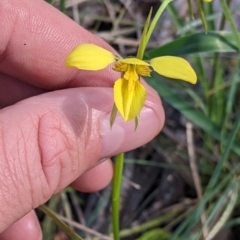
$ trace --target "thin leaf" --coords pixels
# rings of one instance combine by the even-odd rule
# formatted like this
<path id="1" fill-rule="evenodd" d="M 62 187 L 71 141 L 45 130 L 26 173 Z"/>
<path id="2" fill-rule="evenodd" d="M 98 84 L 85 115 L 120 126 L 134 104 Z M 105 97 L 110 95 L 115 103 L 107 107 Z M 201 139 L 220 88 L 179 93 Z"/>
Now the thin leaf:
<path id="1" fill-rule="evenodd" d="M 240 50 L 240 36 L 235 23 L 234 22 L 232 15 L 232 14 L 229 9 L 229 8 L 226 3 L 226 0 L 219 0 L 219 4 L 220 3 L 224 14 L 226 19 L 228 22 L 230 26 L 233 33 L 233 35 L 239 50 Z"/>
<path id="2" fill-rule="evenodd" d="M 66 9 L 65 2 L 65 0 L 60 0 L 60 7 L 59 7 L 61 12 L 65 13 Z"/>
<path id="3" fill-rule="evenodd" d="M 61 220 L 56 216 L 56 214 L 47 207 L 45 205 L 41 205 L 37 208 L 43 212 L 54 221 L 54 223 L 58 225 L 62 231 L 63 231 L 73 240 L 84 240 L 76 233 L 67 225 Z"/>
<path id="4" fill-rule="evenodd" d="M 163 12 L 166 8 L 168 4 L 172 1 L 174 0 L 164 0 L 161 5 L 158 9 L 151 23 L 147 32 L 146 41 L 146 46 L 155 28 L 157 23 Z"/>
<path id="5" fill-rule="evenodd" d="M 238 47 L 237 49 L 235 38 L 234 40 L 232 32 L 217 31 L 215 32 L 208 32 L 207 36 L 204 32 L 196 33 L 180 38 L 153 50 L 149 51 L 145 54 L 145 59 L 149 59 L 161 56 L 168 55 L 186 55 L 200 53 L 214 53 L 219 52 L 223 53 L 230 52 L 238 52 Z"/>
<path id="6" fill-rule="evenodd" d="M 144 54 L 145 49 L 147 44 L 146 39 L 147 32 L 149 28 L 152 12 L 152 7 L 149 12 L 148 16 L 144 25 L 144 27 L 140 41 L 140 42 L 137 53 L 136 57 L 139 59 L 142 59 Z"/>

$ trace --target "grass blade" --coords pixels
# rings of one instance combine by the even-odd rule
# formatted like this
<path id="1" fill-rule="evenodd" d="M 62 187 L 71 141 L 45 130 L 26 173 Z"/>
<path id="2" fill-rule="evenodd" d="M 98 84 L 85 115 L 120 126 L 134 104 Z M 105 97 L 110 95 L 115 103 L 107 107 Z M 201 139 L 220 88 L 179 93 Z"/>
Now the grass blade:
<path id="1" fill-rule="evenodd" d="M 186 55 L 200 53 L 214 53 L 218 52 L 222 53 L 231 52 L 239 52 L 237 47 L 235 38 L 233 38 L 233 33 L 229 32 L 221 31 L 215 31 L 213 32 L 208 32 L 208 34 L 201 32 L 188 35 L 177 39 L 158 48 L 156 48 L 145 53 L 145 58 L 150 59 L 156 57 L 167 55 Z"/>
<path id="2" fill-rule="evenodd" d="M 240 112 L 239 112 L 236 120 L 232 130 L 229 137 L 226 142 L 227 142 L 226 146 L 222 155 L 221 156 L 220 160 L 218 162 L 216 167 L 214 171 L 211 179 L 207 187 L 207 190 L 210 191 L 216 184 L 219 178 L 222 169 L 224 164 L 228 158 L 229 153 L 232 148 L 234 141 L 239 129 L 240 125 Z"/>
<path id="3" fill-rule="evenodd" d="M 73 240 L 84 240 L 76 233 L 67 225 L 55 215 L 55 213 L 49 209 L 49 208 L 44 205 L 41 205 L 37 208 L 43 212 L 54 221 L 54 223 L 60 227 L 62 231 L 63 231 Z"/>

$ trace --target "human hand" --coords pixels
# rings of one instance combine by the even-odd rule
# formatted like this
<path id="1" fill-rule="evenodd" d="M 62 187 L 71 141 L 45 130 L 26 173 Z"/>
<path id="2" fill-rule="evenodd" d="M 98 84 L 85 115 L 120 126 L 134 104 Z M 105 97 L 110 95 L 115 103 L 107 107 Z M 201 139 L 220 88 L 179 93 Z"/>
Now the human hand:
<path id="1" fill-rule="evenodd" d="M 0 104 L 1 108 L 0 121 L 0 183 L 0 201 L 1 205 L 0 216 L 0 239 L 32 239 L 41 239 L 41 231 L 35 213 L 31 210 L 46 202 L 53 195 L 69 185 L 78 190 L 87 192 L 100 190 L 110 183 L 113 174 L 112 165 L 109 157 L 135 148 L 142 145 L 152 139 L 161 130 L 164 120 L 164 113 L 158 96 L 154 90 L 147 86 L 148 94 L 145 106 L 142 110 L 138 128 L 134 132 L 134 121 L 126 123 L 118 116 L 111 131 L 108 123 L 113 103 L 112 89 L 113 83 L 120 75 L 109 68 L 96 72 L 82 71 L 65 67 L 64 61 L 68 53 L 78 44 L 90 42 L 113 51 L 109 45 L 79 26 L 57 10 L 42 0 L 0 0 L 0 27 L 1 31 L 0 44 Z"/>

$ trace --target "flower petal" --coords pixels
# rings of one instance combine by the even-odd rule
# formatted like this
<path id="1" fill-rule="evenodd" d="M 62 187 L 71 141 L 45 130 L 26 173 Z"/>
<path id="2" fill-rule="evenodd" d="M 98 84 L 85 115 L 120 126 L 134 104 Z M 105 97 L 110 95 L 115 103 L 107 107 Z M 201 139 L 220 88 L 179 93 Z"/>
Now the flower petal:
<path id="1" fill-rule="evenodd" d="M 79 69 L 96 71 L 94 70 L 100 70 L 106 67 L 110 64 L 114 62 L 116 58 L 113 53 L 110 52 L 96 45 L 92 44 L 81 44 L 73 49 L 67 57 L 65 61 L 66 65 L 69 66 L 78 68 Z"/>
<path id="2" fill-rule="evenodd" d="M 155 71 L 161 75 L 171 78 L 183 80 L 189 82 L 193 84 L 195 84 L 197 80 L 197 77 L 195 72 L 189 63 L 184 59 L 179 57 L 167 56 L 162 56 L 164 57 L 159 57 L 151 59 L 149 64 L 153 67 L 154 71 Z"/>
<path id="3" fill-rule="evenodd" d="M 123 62 L 128 64 L 137 65 L 142 65 L 149 66 L 149 63 L 146 62 L 137 58 L 133 57 L 129 57 L 127 58 L 118 60 L 120 61 L 118 62 Z"/>
<path id="4" fill-rule="evenodd" d="M 115 83 L 114 86 L 114 101 L 119 112 L 125 121 L 129 121 L 138 116 L 142 108 L 146 98 L 146 91 L 142 84 L 138 81 L 131 82 L 130 84 L 133 84 L 133 87 L 129 88 L 128 83 L 129 85 L 129 81 L 123 78 L 119 78 Z"/>

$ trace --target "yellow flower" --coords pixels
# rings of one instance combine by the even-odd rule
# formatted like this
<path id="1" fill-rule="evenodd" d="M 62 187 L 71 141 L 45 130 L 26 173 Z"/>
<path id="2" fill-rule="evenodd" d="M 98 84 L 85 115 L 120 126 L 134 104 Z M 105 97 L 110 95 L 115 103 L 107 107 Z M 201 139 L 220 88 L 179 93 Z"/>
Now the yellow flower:
<path id="1" fill-rule="evenodd" d="M 212 0 L 202 0 L 205 2 L 212 2 Z"/>
<path id="2" fill-rule="evenodd" d="M 71 53 L 67 57 L 65 62 L 67 66 L 79 68 L 77 69 L 96 71 L 106 68 L 109 64 L 114 63 L 112 68 L 113 70 L 121 73 L 121 77 L 117 79 L 114 85 L 114 102 L 117 109 L 125 121 L 128 121 L 137 118 L 144 104 L 146 96 L 146 91 L 140 80 L 140 76 L 146 77 L 150 77 L 152 71 L 169 78 L 178 79 L 195 84 L 197 80 L 197 77 L 194 71 L 188 62 L 182 58 L 171 56 L 166 56 L 154 58 L 148 61 L 144 61 L 134 57 L 131 57 L 123 59 L 114 55 L 114 54 L 100 47 L 93 44 L 82 44 L 73 49 Z"/>

